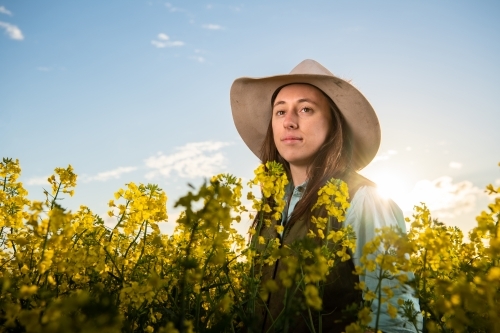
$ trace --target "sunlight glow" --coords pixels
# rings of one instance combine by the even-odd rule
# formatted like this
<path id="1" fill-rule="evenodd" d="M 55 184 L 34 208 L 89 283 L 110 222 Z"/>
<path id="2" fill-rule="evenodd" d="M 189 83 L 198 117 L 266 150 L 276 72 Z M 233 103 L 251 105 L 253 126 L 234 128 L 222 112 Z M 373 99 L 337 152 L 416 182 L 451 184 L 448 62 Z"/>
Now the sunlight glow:
<path id="1" fill-rule="evenodd" d="M 393 199 L 395 201 L 400 201 L 397 199 L 400 199 L 407 194 L 404 190 L 403 185 L 404 183 L 403 178 L 397 175 L 382 174 L 375 176 L 371 179 L 377 184 L 377 189 L 380 194 L 384 197 Z"/>

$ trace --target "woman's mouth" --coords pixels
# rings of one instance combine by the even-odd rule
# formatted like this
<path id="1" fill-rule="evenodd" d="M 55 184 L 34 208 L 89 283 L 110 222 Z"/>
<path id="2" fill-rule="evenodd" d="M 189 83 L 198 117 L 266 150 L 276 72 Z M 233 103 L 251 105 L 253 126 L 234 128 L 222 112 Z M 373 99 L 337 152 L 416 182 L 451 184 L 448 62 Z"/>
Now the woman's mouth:
<path id="1" fill-rule="evenodd" d="M 284 143 L 294 143 L 302 141 L 302 138 L 295 136 L 287 136 L 285 137 L 284 137 L 280 140 Z"/>

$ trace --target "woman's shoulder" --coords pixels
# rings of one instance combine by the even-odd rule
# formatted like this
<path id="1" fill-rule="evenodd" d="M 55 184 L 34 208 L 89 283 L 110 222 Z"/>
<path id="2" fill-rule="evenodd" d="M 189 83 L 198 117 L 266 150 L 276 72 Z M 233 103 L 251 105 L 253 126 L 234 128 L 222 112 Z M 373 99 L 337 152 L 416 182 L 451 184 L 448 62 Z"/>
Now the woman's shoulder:
<path id="1" fill-rule="evenodd" d="M 358 174 L 351 176 L 351 183 L 348 185 L 353 193 L 351 197 L 351 205 L 346 216 L 347 222 L 356 224 L 361 223 L 367 225 L 371 225 L 375 228 L 392 225 L 397 225 L 404 230 L 404 216 L 402 211 L 398 205 L 391 199 L 381 195 L 377 188 L 375 183 Z"/>
<path id="2" fill-rule="evenodd" d="M 353 199 L 360 188 L 365 187 L 376 189 L 376 184 L 372 181 L 356 172 L 352 172 L 346 177 L 345 182 L 347 183 L 349 191 L 349 196 L 352 200 Z"/>

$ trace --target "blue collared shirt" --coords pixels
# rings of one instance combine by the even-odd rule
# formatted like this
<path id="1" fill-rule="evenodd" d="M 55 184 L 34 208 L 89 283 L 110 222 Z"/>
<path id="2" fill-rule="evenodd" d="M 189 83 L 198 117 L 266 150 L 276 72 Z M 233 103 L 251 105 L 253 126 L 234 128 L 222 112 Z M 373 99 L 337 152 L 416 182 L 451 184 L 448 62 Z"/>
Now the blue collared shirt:
<path id="1" fill-rule="evenodd" d="M 285 226 L 287 221 L 289 220 L 297 203 L 301 199 L 307 185 L 307 181 L 305 181 L 305 182 L 298 186 L 294 187 L 292 183 L 289 183 L 286 188 L 285 193 L 285 199 L 287 200 L 291 191 L 293 191 L 289 203 L 287 201 L 288 207 L 288 209 L 284 208 L 286 209 L 282 215 L 281 223 L 284 227 Z"/>

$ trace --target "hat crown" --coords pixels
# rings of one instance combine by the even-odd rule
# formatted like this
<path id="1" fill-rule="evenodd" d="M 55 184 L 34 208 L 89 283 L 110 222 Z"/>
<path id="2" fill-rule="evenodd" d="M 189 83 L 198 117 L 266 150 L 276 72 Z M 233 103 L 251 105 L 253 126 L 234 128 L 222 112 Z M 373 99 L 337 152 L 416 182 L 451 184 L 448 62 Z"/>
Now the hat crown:
<path id="1" fill-rule="evenodd" d="M 295 67 L 294 67 L 290 73 L 291 74 L 301 74 L 320 75 L 324 75 L 333 76 L 333 74 L 327 69 L 323 66 L 317 62 L 311 59 L 306 59 L 301 62 Z"/>

